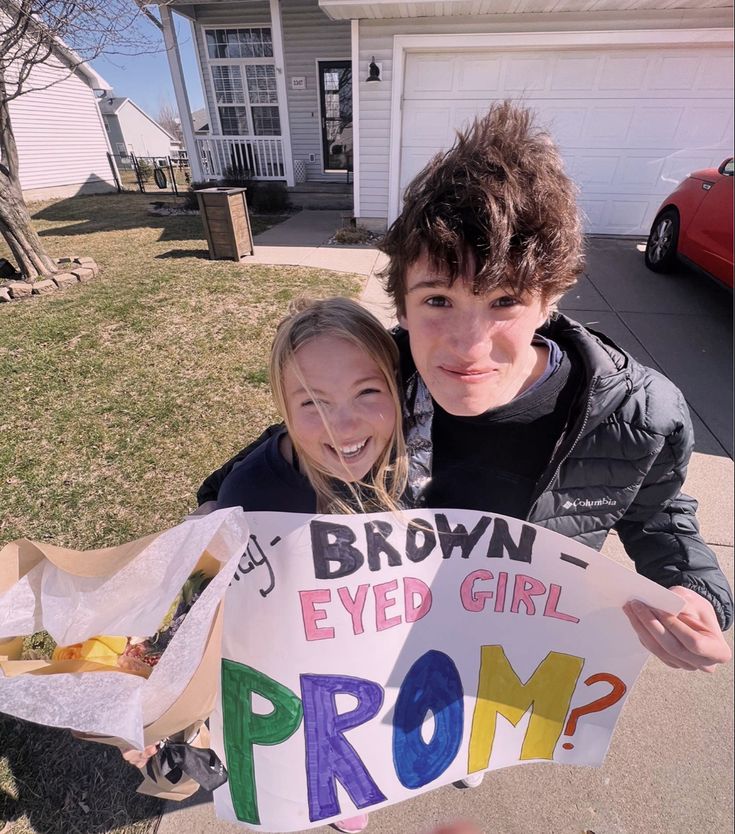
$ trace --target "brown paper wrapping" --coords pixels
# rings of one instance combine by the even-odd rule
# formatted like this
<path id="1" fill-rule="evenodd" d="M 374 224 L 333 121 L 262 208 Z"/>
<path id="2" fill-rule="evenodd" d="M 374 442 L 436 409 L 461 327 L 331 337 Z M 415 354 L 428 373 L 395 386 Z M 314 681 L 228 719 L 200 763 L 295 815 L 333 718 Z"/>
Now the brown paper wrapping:
<path id="1" fill-rule="evenodd" d="M 117 547 L 88 551 L 78 551 L 23 539 L 10 542 L 0 550 L 0 595 L 6 591 L 44 559 L 71 574 L 82 577 L 104 576 L 116 572 L 143 551 L 159 534 L 153 534 Z M 144 728 L 145 745 L 149 745 L 184 731 L 188 736 L 200 726 L 199 737 L 193 742 L 196 747 L 208 747 L 209 736 L 203 723 L 214 707 L 219 672 L 222 625 L 222 602 L 215 614 L 202 658 L 185 689 L 172 706 Z M 38 660 L 22 661 L 20 657 L 24 636 L 0 640 L 0 668 L 7 677 L 28 674 L 41 675 L 78 672 L 108 673 L 118 671 L 108 665 L 81 660 L 50 661 Z M 158 774 L 160 781 L 154 781 L 143 771 L 145 777 L 137 792 L 160 798 L 181 801 L 194 793 L 200 787 L 193 779 L 184 778 L 174 785 Z M 121 738 L 96 736 L 74 732 L 75 737 L 114 746 L 124 752 L 131 746 Z M 217 573 L 222 563 L 204 551 L 194 570 L 202 570 L 211 576 Z"/>

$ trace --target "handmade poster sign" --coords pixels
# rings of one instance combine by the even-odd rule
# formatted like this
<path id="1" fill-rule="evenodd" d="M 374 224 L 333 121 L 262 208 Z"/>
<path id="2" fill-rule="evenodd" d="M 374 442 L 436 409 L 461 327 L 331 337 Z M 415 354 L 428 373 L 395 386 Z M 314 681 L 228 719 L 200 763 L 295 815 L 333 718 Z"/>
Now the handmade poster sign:
<path id="1" fill-rule="evenodd" d="M 411 511 L 408 515 L 317 516 L 265 513 L 248 514 L 250 539 L 226 595 L 220 702 L 211 722 L 214 748 L 226 762 L 230 781 L 215 792 L 217 815 L 265 831 L 295 831 L 385 806 L 484 770 L 537 761 L 601 765 L 623 704 L 647 657 L 621 608 L 634 597 L 673 614 L 682 607 L 675 595 L 595 552 L 553 532 L 510 518 L 466 510 Z"/>

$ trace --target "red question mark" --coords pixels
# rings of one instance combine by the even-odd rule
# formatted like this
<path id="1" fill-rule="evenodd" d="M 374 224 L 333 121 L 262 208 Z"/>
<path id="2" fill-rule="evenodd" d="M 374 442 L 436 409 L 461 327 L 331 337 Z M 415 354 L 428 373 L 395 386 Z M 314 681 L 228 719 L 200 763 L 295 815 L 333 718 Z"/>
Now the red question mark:
<path id="1" fill-rule="evenodd" d="M 615 675 L 608 673 L 597 673 L 587 678 L 584 682 L 587 686 L 600 682 L 606 682 L 612 686 L 612 690 L 606 695 L 601 697 L 586 705 L 572 709 L 563 735 L 567 736 L 574 736 L 579 718 L 585 715 L 602 711 L 615 704 L 623 697 L 627 690 L 625 683 Z M 561 746 L 569 751 L 575 747 L 571 742 L 566 742 Z"/>

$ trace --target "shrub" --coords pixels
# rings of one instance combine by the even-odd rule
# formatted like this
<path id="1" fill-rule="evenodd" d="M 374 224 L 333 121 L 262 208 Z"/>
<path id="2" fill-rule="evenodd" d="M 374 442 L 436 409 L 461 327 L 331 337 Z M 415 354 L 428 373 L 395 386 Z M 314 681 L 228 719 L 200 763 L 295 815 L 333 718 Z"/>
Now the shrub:
<path id="1" fill-rule="evenodd" d="M 339 228 L 333 237 L 333 242 L 341 244 L 360 244 L 373 242 L 377 236 L 366 228 L 359 226 Z"/>
<path id="2" fill-rule="evenodd" d="M 250 188 L 253 184 L 252 176 L 250 170 L 238 165 L 231 165 L 226 168 L 223 176 L 218 184 L 223 187 L 237 187 Z"/>
<path id="3" fill-rule="evenodd" d="M 137 163 L 138 175 L 142 183 L 146 183 L 151 179 L 153 172 L 151 164 L 148 160 L 137 158 Z"/>
<path id="4" fill-rule="evenodd" d="M 190 186 L 182 195 L 182 208 L 189 210 L 198 210 L 199 206 L 196 194 L 196 190 L 194 186 Z"/>
<path id="5" fill-rule="evenodd" d="M 246 195 L 249 210 L 258 214 L 275 214 L 286 213 L 289 209 L 289 197 L 286 187 L 286 183 L 282 181 L 257 181 L 252 179 L 249 170 L 231 166 L 225 170 L 224 175 L 216 181 L 193 183 L 185 197 L 184 204 L 186 208 L 194 209 L 198 208 L 197 198 L 195 193 L 197 189 L 211 187 L 244 188 L 248 191 Z"/>
<path id="6" fill-rule="evenodd" d="M 289 198 L 285 182 L 277 181 L 264 181 L 252 183 L 247 193 L 248 203 L 253 212 L 266 214 L 276 214 L 288 211 L 289 205 Z"/>
<path id="7" fill-rule="evenodd" d="M 205 181 L 200 181 L 192 183 L 185 191 L 181 193 L 182 199 L 181 207 L 187 210 L 199 210 L 198 200 L 196 195 L 196 191 L 207 188 L 217 187 L 221 185 L 221 182 L 217 180 L 209 180 Z"/>

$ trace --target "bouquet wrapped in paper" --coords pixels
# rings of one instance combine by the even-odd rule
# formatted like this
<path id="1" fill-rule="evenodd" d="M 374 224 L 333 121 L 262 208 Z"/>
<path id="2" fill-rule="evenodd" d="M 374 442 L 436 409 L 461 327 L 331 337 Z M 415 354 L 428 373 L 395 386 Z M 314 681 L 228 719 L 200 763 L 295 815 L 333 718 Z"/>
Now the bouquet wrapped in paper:
<path id="1" fill-rule="evenodd" d="M 195 727 L 206 719 L 214 707 L 219 671 L 223 597 L 247 542 L 247 525 L 243 512 L 236 508 L 188 519 L 176 527 L 114 548 L 91 551 L 75 551 L 27 540 L 13 541 L 0 550 L 0 712 L 47 726 L 69 728 L 79 736 L 125 749 L 138 749 Z M 140 789 L 156 795 L 182 799 L 187 790 L 164 791 L 149 780 Z"/>

